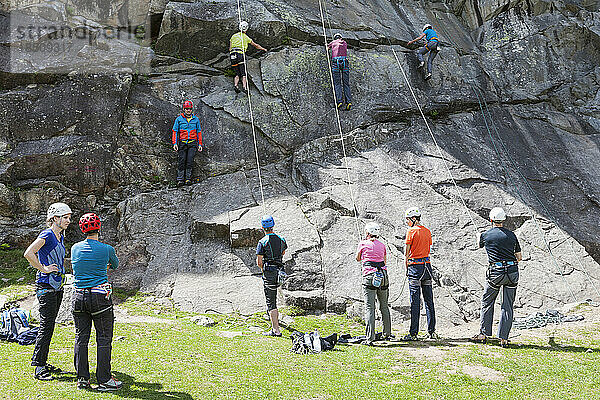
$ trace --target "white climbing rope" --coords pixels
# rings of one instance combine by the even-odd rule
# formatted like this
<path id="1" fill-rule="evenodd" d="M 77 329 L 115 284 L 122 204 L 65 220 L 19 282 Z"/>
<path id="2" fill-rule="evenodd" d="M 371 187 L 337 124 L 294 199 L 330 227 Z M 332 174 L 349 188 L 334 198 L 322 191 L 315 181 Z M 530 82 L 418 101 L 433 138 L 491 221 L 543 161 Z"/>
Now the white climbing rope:
<path id="1" fill-rule="evenodd" d="M 395 50 L 388 37 L 389 43 L 399 68 L 405 80 L 424 122 L 436 148 L 450 179 L 455 187 L 459 198 L 465 209 L 473 227 L 477 234 L 477 227 L 469 209 L 451 172 L 445 157 L 444 156 L 432 130 L 425 116 L 407 76 L 402 66 Z"/>
<path id="2" fill-rule="evenodd" d="M 244 62 L 244 66 L 245 72 L 248 103 L 250 115 L 255 155 L 257 164 L 257 168 L 262 204 L 263 214 L 266 214 L 265 199 L 264 194 L 258 148 L 255 127 L 251 98 L 250 89 L 250 83 L 247 66 L 246 52 L 243 48 L 242 51 Z M 241 5 L 241 1 L 237 0 L 238 14 L 238 26 L 242 23 Z M 243 42 L 243 33 L 240 28 L 240 34 L 242 37 Z"/>
<path id="3" fill-rule="evenodd" d="M 355 227 L 359 242 L 361 238 L 359 221 L 356 204 L 352 187 L 352 181 L 350 175 L 350 169 L 346 152 L 343 133 L 339 111 L 337 107 L 337 102 L 335 94 L 335 90 L 331 62 L 329 55 L 327 38 L 325 24 L 322 0 L 319 0 L 320 11 L 324 40 L 324 46 L 329 69 L 330 82 L 331 84 L 334 101 L 334 106 L 340 138 L 343 155 L 343 164 L 346 170 L 347 181 L 355 219 Z"/>

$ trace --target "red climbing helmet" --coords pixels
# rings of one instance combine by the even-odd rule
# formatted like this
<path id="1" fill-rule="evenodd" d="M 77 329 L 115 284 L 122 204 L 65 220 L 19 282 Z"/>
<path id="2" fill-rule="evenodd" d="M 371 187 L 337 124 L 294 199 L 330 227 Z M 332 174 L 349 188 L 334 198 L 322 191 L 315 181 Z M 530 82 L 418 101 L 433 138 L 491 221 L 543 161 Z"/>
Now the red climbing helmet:
<path id="1" fill-rule="evenodd" d="M 101 226 L 101 222 L 99 217 L 93 213 L 86 213 L 80 218 L 79 222 L 79 226 L 82 232 L 85 233 L 96 230 L 99 230 Z"/>
<path id="2" fill-rule="evenodd" d="M 183 109 L 193 109 L 193 105 L 192 101 L 187 100 L 185 101 L 184 101 L 183 105 Z"/>

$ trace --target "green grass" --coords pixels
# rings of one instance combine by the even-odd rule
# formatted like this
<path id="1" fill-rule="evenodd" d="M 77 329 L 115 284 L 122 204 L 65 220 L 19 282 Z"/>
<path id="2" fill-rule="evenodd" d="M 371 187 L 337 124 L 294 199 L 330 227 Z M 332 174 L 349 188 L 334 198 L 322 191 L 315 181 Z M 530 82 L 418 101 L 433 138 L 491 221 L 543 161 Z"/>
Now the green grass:
<path id="1" fill-rule="evenodd" d="M 156 316 L 170 320 L 170 324 L 116 323 L 112 366 L 115 376 L 125 382 L 125 388 L 115 395 L 76 391 L 73 374 L 62 375 L 59 380 L 47 383 L 34 381 L 29 363 L 32 348 L 0 342 L 0 381 L 3 387 L 0 399 L 85 399 L 108 398 L 153 399 L 470 399 L 600 399 L 600 375 L 599 324 L 595 323 L 579 329 L 569 329 L 566 325 L 557 329 L 556 336 L 562 347 L 551 347 L 544 336 L 524 338 L 520 348 L 503 349 L 494 345 L 473 345 L 460 342 L 422 342 L 417 344 L 395 343 L 386 347 L 344 346 L 339 344 L 333 351 L 311 355 L 296 355 L 289 351 L 291 341 L 287 338 L 268 338 L 249 332 L 251 326 L 268 328 L 263 315 L 211 315 L 219 324 L 211 328 L 196 326 L 189 321 L 189 314 L 155 305 L 143 295 L 133 295 L 121 305 L 132 314 Z M 317 328 L 322 335 L 338 332 L 362 333 L 363 327 L 344 316 L 297 316 L 291 326 L 303 332 Z M 73 326 L 57 326 L 51 349 L 50 362 L 72 371 Z M 495 371 L 504 380 L 495 382 L 472 377 L 463 371 L 463 366 L 470 366 L 476 370 L 486 367 Z M 90 354 L 91 370 L 95 365 L 95 347 L 92 339 Z M 243 334 L 232 338 L 223 337 L 222 331 L 237 331 Z M 153 312 L 157 307 L 162 310 L 159 316 Z"/>
<path id="2" fill-rule="evenodd" d="M 19 300 L 31 294 L 33 289 L 31 285 L 35 280 L 36 269 L 32 268 L 23 256 L 24 249 L 14 249 L 3 243 L 0 247 L 0 294 L 8 296 L 10 300 Z"/>

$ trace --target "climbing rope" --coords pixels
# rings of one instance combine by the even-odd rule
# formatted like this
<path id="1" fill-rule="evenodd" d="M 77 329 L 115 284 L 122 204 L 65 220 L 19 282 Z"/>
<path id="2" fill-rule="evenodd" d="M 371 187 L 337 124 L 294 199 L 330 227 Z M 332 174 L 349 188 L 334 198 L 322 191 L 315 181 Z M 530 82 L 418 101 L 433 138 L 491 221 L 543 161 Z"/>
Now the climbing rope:
<path id="1" fill-rule="evenodd" d="M 359 242 L 361 239 L 359 221 L 356 204 L 352 187 L 352 181 L 350 175 L 350 169 L 346 152 L 344 138 L 339 111 L 337 107 L 334 84 L 331 62 L 328 49 L 328 42 L 326 32 L 324 16 L 324 8 L 321 0 L 319 0 L 320 14 L 322 25 L 326 58 L 328 63 L 330 80 L 334 101 L 334 105 L 341 144 L 343 155 L 343 163 L 346 169 L 347 181 L 355 219 L 355 226 L 357 235 Z"/>
<path id="2" fill-rule="evenodd" d="M 264 191 L 263 187 L 261 171 L 258 148 L 257 143 L 257 139 L 255 129 L 255 125 L 253 115 L 253 111 L 251 99 L 250 82 L 249 78 L 247 64 L 246 53 L 247 52 L 243 51 L 244 66 L 246 78 L 248 103 L 251 123 L 255 154 L 257 165 L 258 178 L 259 182 L 262 204 L 263 214 L 266 214 Z M 238 27 L 242 21 L 241 5 L 241 1 L 237 0 L 238 14 Z M 243 33 L 240 28 L 240 35 L 243 35 Z"/>

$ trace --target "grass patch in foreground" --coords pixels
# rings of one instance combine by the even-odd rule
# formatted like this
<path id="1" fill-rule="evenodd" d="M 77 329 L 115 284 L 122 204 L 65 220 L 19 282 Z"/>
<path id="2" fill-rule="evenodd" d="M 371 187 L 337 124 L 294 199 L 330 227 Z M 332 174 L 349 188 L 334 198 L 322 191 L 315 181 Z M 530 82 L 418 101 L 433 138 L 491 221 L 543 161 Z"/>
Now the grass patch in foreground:
<path id="1" fill-rule="evenodd" d="M 73 375 L 63 375 L 60 380 L 49 382 L 34 381 L 29 363 L 32 347 L 0 343 L 0 381 L 3 387 L 0 397 L 7 399 L 86 399 L 109 398 L 156 399 L 481 399 L 589 399 L 600 398 L 600 350 L 597 324 L 582 330 L 559 328 L 555 334 L 562 347 L 551 347 L 546 340 L 527 340 L 521 348 L 504 349 L 491 345 L 476 345 L 452 342 L 393 343 L 387 347 L 347 346 L 337 345 L 334 351 L 305 356 L 289 353 L 290 339 L 269 338 L 249 333 L 246 327 L 254 324 L 253 317 L 222 316 L 218 326 L 211 328 L 197 326 L 185 319 L 173 319 L 170 324 L 117 324 L 113 346 L 113 372 L 126 383 L 119 393 L 105 394 L 76 391 Z M 309 316 L 295 318 L 292 327 L 305 331 L 318 327 L 322 335 L 350 330 L 357 334 L 362 328 L 343 316 L 323 318 Z M 51 349 L 50 362 L 65 369 L 72 369 L 73 326 L 57 326 Z M 239 330 L 243 335 L 227 338 L 220 332 L 225 329 Z M 91 371 L 95 368 L 95 345 L 90 346 Z"/>

